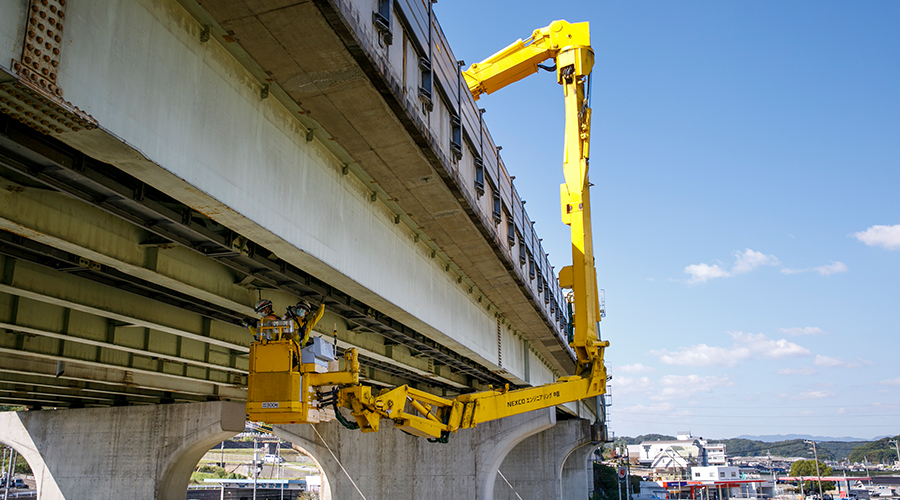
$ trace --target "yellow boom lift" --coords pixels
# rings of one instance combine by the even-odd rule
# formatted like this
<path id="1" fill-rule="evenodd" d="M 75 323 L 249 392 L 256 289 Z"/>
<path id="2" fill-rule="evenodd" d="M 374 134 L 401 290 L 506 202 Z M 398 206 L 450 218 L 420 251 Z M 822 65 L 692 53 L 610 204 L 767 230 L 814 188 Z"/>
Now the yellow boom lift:
<path id="1" fill-rule="evenodd" d="M 450 433 L 496 419 L 605 394 L 607 375 L 603 361 L 605 348 L 610 344 L 599 339 L 600 310 L 592 245 L 588 170 L 590 118 L 587 95 L 593 60 L 588 24 L 556 21 L 546 27 L 536 30 L 528 40 L 519 40 L 482 62 L 473 65 L 462 73 L 476 101 L 482 94 L 493 92 L 537 72 L 542 61 L 555 60 L 558 83 L 563 86 L 565 101 L 565 127 L 564 184 L 560 185 L 562 221 L 571 227 L 573 265 L 564 267 L 559 274 L 560 287 L 573 290 L 567 297 L 571 308 L 571 344 L 576 354 L 576 374 L 542 386 L 512 390 L 508 387 L 461 395 L 449 400 L 405 385 L 373 393 L 372 388 L 359 384 L 359 365 L 356 348 L 345 351 L 346 370 L 339 370 L 330 342 L 314 337 L 309 345 L 301 346 L 292 338 L 293 323 L 285 321 L 261 321 L 255 341 L 251 347 L 247 410 L 250 420 L 273 424 L 308 423 L 338 419 L 347 427 L 375 433 L 382 419 L 392 419 L 396 427 L 410 434 L 445 442 Z M 339 408 L 349 409 L 354 421 L 344 418 Z"/>

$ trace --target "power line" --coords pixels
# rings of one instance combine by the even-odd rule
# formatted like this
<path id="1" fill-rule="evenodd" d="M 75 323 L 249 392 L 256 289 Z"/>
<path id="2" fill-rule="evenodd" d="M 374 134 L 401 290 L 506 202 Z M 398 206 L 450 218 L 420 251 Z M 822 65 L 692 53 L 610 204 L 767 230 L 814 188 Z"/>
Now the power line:
<path id="1" fill-rule="evenodd" d="M 763 406 L 759 405 L 753 406 L 700 406 L 690 405 L 685 408 L 712 409 L 745 409 L 764 410 L 787 409 L 811 409 L 834 408 L 846 408 L 850 405 L 819 405 L 813 406 L 809 405 L 803 406 Z M 643 406 L 641 405 L 630 405 L 630 407 Z M 889 406 L 895 407 L 899 405 L 893 404 Z M 625 406 L 626 409 L 629 406 Z"/>
<path id="2" fill-rule="evenodd" d="M 706 417 L 711 418 L 736 418 L 747 417 L 747 415 L 739 414 L 699 414 L 687 415 L 669 414 L 663 414 L 666 418 L 675 417 L 691 418 L 696 417 L 702 418 Z M 830 418 L 834 419 L 836 416 L 832 414 L 827 415 L 766 415 L 765 418 L 782 418 L 786 419 L 797 418 L 803 419 L 816 418 Z M 900 414 L 857 415 L 842 414 L 837 416 L 842 419 L 847 418 L 867 418 L 890 417 L 898 417 Z M 614 413 L 620 417 L 634 415 L 654 415 L 661 416 L 660 412 L 632 412 L 619 410 Z"/>
<path id="3" fill-rule="evenodd" d="M 805 428 L 878 428 L 897 427 L 895 422 L 890 424 L 875 424 L 839 425 L 835 424 L 831 425 L 813 425 L 801 424 Z M 702 424 L 712 427 L 758 428 L 776 428 L 783 429 L 785 424 L 779 425 L 741 424 L 733 424 L 712 423 L 708 424 Z M 682 419 L 678 422 L 672 422 L 672 416 L 665 415 L 665 423 L 670 424 L 674 423 L 677 424 L 702 425 L 694 421 L 688 422 Z M 628 423 L 635 423 L 660 424 L 662 420 L 635 420 L 629 419 Z"/>

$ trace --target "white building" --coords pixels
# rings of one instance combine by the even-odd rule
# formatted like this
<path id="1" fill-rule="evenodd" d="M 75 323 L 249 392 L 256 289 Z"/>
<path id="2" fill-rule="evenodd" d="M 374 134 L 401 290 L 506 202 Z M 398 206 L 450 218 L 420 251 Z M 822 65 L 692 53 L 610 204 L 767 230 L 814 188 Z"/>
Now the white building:
<path id="1" fill-rule="evenodd" d="M 741 476 L 739 467 L 719 466 L 700 466 L 691 468 L 691 479 L 695 481 L 728 481 L 741 479 Z"/>
<path id="2" fill-rule="evenodd" d="M 723 443 L 717 443 L 715 444 L 707 444 L 705 447 L 707 452 L 708 464 L 710 466 L 724 466 L 728 465 L 726 454 L 726 445 Z"/>
<path id="3" fill-rule="evenodd" d="M 629 461 L 656 469 L 686 468 L 692 466 L 727 465 L 725 444 L 710 444 L 702 438 L 695 438 L 688 432 L 682 432 L 677 435 L 677 440 L 657 441 L 645 441 L 637 445 L 631 445 L 627 446 Z"/>

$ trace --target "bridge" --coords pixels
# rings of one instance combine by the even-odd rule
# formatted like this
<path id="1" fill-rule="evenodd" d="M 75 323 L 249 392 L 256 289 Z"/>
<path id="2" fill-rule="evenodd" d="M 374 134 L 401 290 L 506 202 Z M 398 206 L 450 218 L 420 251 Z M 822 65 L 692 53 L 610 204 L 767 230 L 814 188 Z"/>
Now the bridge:
<path id="1" fill-rule="evenodd" d="M 326 306 L 317 334 L 336 338 L 338 349 L 358 348 L 365 383 L 385 387 L 408 384 L 446 397 L 499 385 L 536 386 L 573 372 L 573 353 L 566 340 L 566 300 L 498 149 L 460 75 L 460 67 L 427 0 L 133 0 L 13 0 L 0 4 L 0 339 L 0 404 L 27 406 L 29 411 L 0 414 L 0 441 L 15 448 L 33 466 L 40 498 L 117 497 L 126 491 L 136 498 L 183 498 L 191 469 L 208 448 L 243 429 L 250 334 L 241 324 L 254 318 L 253 305 L 260 297 L 272 300 L 279 311 L 301 299 Z M 437 446 L 392 430 L 364 436 L 330 424 L 276 427 L 275 433 L 308 449 L 324 467 L 333 498 L 373 498 L 463 495 L 468 498 L 586 498 L 591 454 L 598 440 L 595 401 L 584 401 L 486 424 Z"/>

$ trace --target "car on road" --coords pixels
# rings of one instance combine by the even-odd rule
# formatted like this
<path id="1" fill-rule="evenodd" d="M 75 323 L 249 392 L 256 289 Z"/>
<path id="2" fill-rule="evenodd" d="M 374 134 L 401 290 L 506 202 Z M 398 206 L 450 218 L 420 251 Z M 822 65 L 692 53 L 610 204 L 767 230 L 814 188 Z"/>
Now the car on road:
<path id="1" fill-rule="evenodd" d="M 265 463 L 280 463 L 284 462 L 284 460 L 282 456 L 272 454 L 268 454 L 264 456 L 263 461 Z"/>
<path id="2" fill-rule="evenodd" d="M 27 489 L 30 487 L 20 478 L 14 478 L 9 485 L 10 489 Z M 2 479 L 0 482 L 0 488 L 6 488 L 6 480 Z"/>

